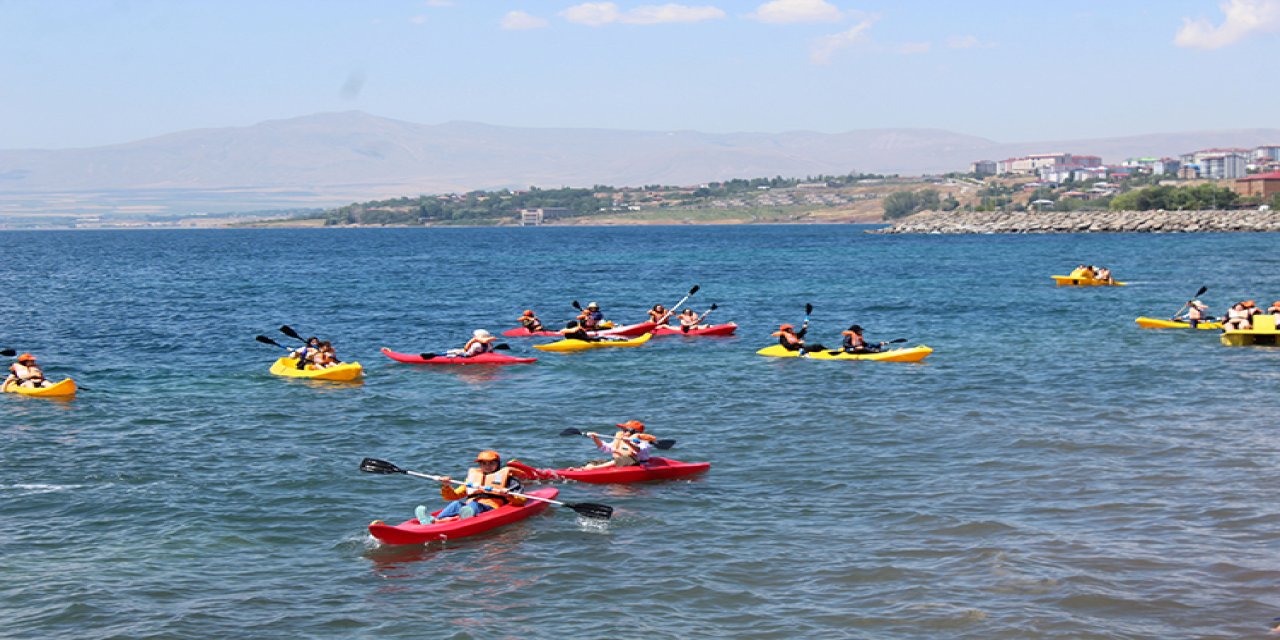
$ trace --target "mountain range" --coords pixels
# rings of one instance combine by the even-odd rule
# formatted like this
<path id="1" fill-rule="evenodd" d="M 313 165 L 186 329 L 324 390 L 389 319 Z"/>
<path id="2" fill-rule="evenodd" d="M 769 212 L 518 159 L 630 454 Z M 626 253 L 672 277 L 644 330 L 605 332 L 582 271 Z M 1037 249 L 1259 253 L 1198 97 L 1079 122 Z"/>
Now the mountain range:
<path id="1" fill-rule="evenodd" d="M 333 206 L 381 198 L 504 188 L 671 185 L 690 185 L 734 178 L 791 177 L 858 172 L 909 175 L 965 171 L 974 160 L 995 160 L 1031 153 L 1066 152 L 1101 156 L 1108 163 L 1135 156 L 1172 156 L 1209 147 L 1249 147 L 1280 143 L 1280 129 L 1249 129 L 1142 135 L 1116 138 L 1005 143 L 938 129 L 867 129 L 832 134 L 807 131 L 715 134 L 690 131 L 642 131 L 575 128 L 520 128 L 465 122 L 423 125 L 351 111 L 269 121 L 250 126 L 189 130 L 127 143 L 92 148 L 51 150 L 0 150 L 0 217 L 60 215 L 126 217 Z"/>

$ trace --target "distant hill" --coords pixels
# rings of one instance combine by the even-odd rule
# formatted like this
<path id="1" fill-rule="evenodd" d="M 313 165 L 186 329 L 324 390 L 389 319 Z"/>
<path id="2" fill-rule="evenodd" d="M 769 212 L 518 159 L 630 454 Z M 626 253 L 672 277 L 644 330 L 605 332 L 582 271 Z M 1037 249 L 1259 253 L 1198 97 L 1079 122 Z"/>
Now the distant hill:
<path id="1" fill-rule="evenodd" d="M 810 132 L 708 134 L 691 131 L 658 132 L 592 129 L 533 129 L 460 122 L 426 126 L 353 111 L 264 122 L 246 127 L 191 130 L 123 144 L 84 149 L 50 150 L 0 150 L 0 217 L 49 214 L 132 216 L 327 206 L 394 196 L 524 187 L 686 185 L 737 178 L 870 172 L 909 175 L 967 170 L 969 162 L 1037 152 L 1063 151 L 1103 156 L 1108 162 L 1139 155 L 1172 155 L 1212 146 L 1251 146 L 1280 142 L 1280 130 L 1268 129 L 1149 135 L 1106 139 L 1007 144 L 936 129 L 873 129 L 834 134 Z"/>

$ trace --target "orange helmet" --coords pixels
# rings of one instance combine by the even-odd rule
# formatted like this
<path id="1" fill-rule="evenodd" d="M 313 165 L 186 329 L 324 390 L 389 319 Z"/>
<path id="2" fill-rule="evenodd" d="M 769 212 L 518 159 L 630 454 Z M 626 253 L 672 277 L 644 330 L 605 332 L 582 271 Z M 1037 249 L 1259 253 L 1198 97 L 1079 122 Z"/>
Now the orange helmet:
<path id="1" fill-rule="evenodd" d="M 479 453 L 476 458 L 476 462 L 487 461 L 500 461 L 500 457 L 499 453 L 493 450 L 484 450 Z"/>
<path id="2" fill-rule="evenodd" d="M 625 422 L 616 424 L 617 427 L 636 432 L 644 432 L 646 426 L 642 422 L 635 420 L 630 420 Z"/>
<path id="3" fill-rule="evenodd" d="M 523 314 L 521 315 L 526 316 L 533 316 L 535 315 L 533 311 L 531 310 L 524 310 Z"/>
<path id="4" fill-rule="evenodd" d="M 19 355 L 17 359 L 18 362 L 36 361 L 36 358 L 30 353 L 24 353 Z"/>

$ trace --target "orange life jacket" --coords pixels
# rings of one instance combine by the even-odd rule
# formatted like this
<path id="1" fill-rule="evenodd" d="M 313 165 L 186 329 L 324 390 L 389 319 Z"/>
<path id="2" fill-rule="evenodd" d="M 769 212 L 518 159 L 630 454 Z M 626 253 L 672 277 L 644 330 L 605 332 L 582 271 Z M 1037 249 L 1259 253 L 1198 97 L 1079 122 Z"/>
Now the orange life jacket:
<path id="1" fill-rule="evenodd" d="M 478 502 L 495 509 L 509 503 L 519 505 L 524 503 L 525 499 L 517 496 L 507 496 L 490 493 L 492 489 L 505 489 L 509 482 L 511 471 L 509 467 L 504 466 L 497 471 L 487 475 L 478 467 L 469 469 L 466 479 L 467 486 L 461 491 L 447 485 L 442 485 L 442 496 L 447 500 L 455 500 L 461 497 L 473 498 Z"/>

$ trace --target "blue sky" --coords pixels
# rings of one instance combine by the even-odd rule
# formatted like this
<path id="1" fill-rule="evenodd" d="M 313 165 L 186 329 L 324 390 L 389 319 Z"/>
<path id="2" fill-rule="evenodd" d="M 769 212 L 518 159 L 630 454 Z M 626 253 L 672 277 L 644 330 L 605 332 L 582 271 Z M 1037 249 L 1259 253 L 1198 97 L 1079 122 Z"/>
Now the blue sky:
<path id="1" fill-rule="evenodd" d="M 1146 133 L 1279 126 L 1275 114 L 1280 88 L 1272 79 L 1280 43 L 1280 0 L 1201 0 L 1028 2 L 1024 0 L 968 0 L 963 2 L 803 0 L 699 1 L 677 3 L 467 0 L 263 0 L 0 0 L 0 148 L 68 148 L 124 142 L 192 128 L 237 126 L 328 111 L 354 110 L 425 124 L 462 120 L 509 126 L 764 132 L 803 130 L 831 132 L 890 127 L 941 128 L 1007 142 L 1073 139 Z"/>

